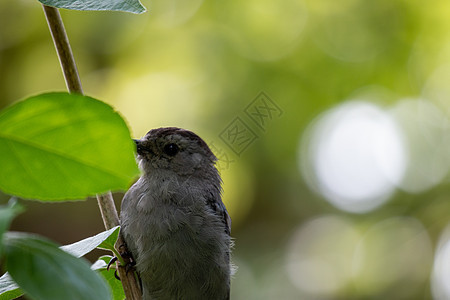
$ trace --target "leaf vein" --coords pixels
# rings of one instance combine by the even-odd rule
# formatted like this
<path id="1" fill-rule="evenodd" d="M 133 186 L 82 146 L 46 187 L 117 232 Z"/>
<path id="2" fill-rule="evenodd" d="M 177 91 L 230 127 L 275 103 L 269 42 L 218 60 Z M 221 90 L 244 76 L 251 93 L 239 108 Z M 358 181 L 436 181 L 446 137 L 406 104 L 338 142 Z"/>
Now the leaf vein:
<path id="1" fill-rule="evenodd" d="M 28 140 L 24 140 L 16 137 L 6 135 L 0 133 L 0 139 L 5 139 L 6 141 L 10 141 L 14 142 L 49 153 L 67 160 L 71 160 L 75 162 L 90 168 L 95 169 L 102 172 L 113 176 L 122 180 L 128 179 L 128 177 L 119 173 L 115 172 L 114 171 L 84 160 L 82 160 L 74 155 L 72 155 L 62 152 L 50 147 L 46 147 L 41 144 L 32 142 Z M 21 161 L 22 166 L 25 163 Z"/>

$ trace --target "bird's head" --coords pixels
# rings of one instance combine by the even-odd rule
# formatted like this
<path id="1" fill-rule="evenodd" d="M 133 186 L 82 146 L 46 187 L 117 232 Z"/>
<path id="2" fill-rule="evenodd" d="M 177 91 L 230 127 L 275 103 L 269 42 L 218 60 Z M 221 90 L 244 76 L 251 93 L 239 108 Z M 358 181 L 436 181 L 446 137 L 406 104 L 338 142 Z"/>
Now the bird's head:
<path id="1" fill-rule="evenodd" d="M 134 140 L 136 144 L 137 156 L 141 168 L 145 174 L 150 174 L 153 172 L 163 172 L 167 174 L 173 173 L 180 176 L 195 176 L 199 177 L 217 174 L 215 163 L 217 159 L 206 143 L 197 135 L 190 131 L 174 127 L 169 127 L 165 128 L 160 128 L 151 130 L 141 139 Z"/>

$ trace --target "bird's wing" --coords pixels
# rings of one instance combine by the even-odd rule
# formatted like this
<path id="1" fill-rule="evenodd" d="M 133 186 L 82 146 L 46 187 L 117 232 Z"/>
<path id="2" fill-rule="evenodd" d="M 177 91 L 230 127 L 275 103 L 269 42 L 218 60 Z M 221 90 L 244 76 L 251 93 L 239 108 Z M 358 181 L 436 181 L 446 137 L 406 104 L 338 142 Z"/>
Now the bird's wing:
<path id="1" fill-rule="evenodd" d="M 225 226 L 225 231 L 229 236 L 231 233 L 231 219 L 229 215 L 225 206 L 220 198 L 218 199 L 212 196 L 211 197 L 207 199 L 207 203 L 212 210 L 213 210 L 216 215 L 220 217 Z"/>

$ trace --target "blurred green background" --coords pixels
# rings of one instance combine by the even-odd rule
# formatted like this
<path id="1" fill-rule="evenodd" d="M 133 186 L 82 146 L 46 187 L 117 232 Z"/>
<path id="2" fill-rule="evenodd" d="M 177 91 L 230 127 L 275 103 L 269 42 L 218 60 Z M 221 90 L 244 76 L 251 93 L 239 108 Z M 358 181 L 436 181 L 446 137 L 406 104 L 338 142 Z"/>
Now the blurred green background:
<path id="1" fill-rule="evenodd" d="M 220 159 L 219 165 L 224 181 L 224 197 L 233 221 L 232 234 L 236 243 L 233 258 L 238 270 L 232 282 L 232 299 L 450 299 L 450 2 L 443 0 L 430 1 L 296 0 L 200 1 L 157 0 L 143 2 L 150 12 L 140 15 L 120 13 L 61 11 L 78 65 L 85 93 L 111 104 L 124 116 L 136 138 L 154 127 L 177 126 L 195 131 L 209 143 Z M 66 89 L 42 9 L 36 0 L 0 1 L 0 109 L 31 94 Z M 27 212 L 15 220 L 11 229 L 41 233 L 64 245 L 104 230 L 95 199 L 80 202 L 49 204 L 26 201 Z M 123 194 L 115 193 L 118 206 Z M 2 202 L 7 202 L 8 195 L 0 195 Z"/>

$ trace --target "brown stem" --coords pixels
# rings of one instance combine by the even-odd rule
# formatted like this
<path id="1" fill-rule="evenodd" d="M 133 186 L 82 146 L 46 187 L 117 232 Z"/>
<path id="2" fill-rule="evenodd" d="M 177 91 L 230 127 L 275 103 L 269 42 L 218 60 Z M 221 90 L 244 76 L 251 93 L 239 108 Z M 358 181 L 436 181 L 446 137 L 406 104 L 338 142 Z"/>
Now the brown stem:
<path id="1" fill-rule="evenodd" d="M 69 93 L 76 93 L 83 94 L 82 86 L 80 80 L 75 62 L 67 35 L 65 31 L 63 22 L 61 17 L 57 8 L 47 6 L 43 5 L 44 10 L 49 28 L 53 39 L 64 75 L 64 76 Z"/>
<path id="2" fill-rule="evenodd" d="M 112 195 L 109 191 L 108 193 L 101 195 L 96 195 L 97 199 L 100 210 L 105 227 L 107 230 L 116 226 L 119 225 L 119 220 L 118 215 Z"/>
<path id="3" fill-rule="evenodd" d="M 66 83 L 67 88 L 70 93 L 76 93 L 83 94 L 82 86 L 70 45 L 60 14 L 57 8 L 47 6 L 43 5 L 44 11 L 60 62 Z M 109 192 L 102 195 L 97 195 L 98 204 L 106 230 L 119 225 L 119 220 L 116 208 L 113 199 L 112 194 Z M 133 272 L 126 272 L 125 268 L 117 264 L 119 276 L 121 280 L 127 300 L 141 300 L 141 294 L 139 286 Z M 122 237 L 119 234 L 119 238 L 116 244 L 120 246 L 124 244 Z"/>

